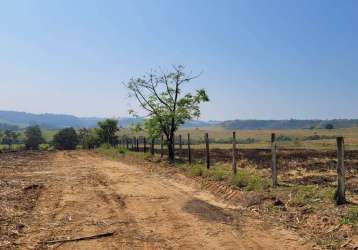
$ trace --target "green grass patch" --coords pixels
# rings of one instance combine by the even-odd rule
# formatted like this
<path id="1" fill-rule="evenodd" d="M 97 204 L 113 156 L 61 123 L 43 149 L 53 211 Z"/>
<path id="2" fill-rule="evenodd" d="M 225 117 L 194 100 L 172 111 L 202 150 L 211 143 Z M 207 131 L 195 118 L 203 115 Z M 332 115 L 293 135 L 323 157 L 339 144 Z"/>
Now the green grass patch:
<path id="1" fill-rule="evenodd" d="M 291 191 L 289 203 L 292 205 L 302 206 L 316 202 L 320 201 L 331 200 L 333 199 L 334 195 L 335 189 L 330 187 L 323 187 L 316 185 L 301 185 L 299 186 L 294 186 Z"/>
<path id="2" fill-rule="evenodd" d="M 358 206 L 353 206 L 355 207 L 350 208 L 345 216 L 343 217 L 342 222 L 344 224 L 348 224 L 358 226 Z"/>
<path id="3" fill-rule="evenodd" d="M 112 157 L 110 158 L 115 158 L 122 155 L 126 154 L 129 151 L 125 148 L 121 147 L 112 147 L 111 145 L 107 144 L 103 144 L 98 148 L 97 147 L 96 151 L 107 156 Z"/>
<path id="4" fill-rule="evenodd" d="M 49 144 L 48 144 L 44 143 L 46 144 L 41 144 L 39 145 L 39 149 L 43 151 L 51 151 L 55 150 L 55 148 Z"/>
<path id="5" fill-rule="evenodd" d="M 239 169 L 236 175 L 234 176 L 229 168 L 225 168 L 225 166 L 214 166 L 209 169 L 207 169 L 205 165 L 199 164 L 193 165 L 191 166 L 186 164 L 182 164 L 178 166 L 178 167 L 187 171 L 193 176 L 201 176 L 211 180 L 220 181 L 231 181 L 232 184 L 238 187 L 242 188 L 247 191 L 262 191 L 270 187 L 269 181 L 255 172 L 254 170 Z"/>
<path id="6" fill-rule="evenodd" d="M 242 188 L 247 191 L 262 191 L 270 186 L 268 180 L 251 170 L 239 169 L 236 175 L 232 176 L 231 183 L 236 186 Z"/>

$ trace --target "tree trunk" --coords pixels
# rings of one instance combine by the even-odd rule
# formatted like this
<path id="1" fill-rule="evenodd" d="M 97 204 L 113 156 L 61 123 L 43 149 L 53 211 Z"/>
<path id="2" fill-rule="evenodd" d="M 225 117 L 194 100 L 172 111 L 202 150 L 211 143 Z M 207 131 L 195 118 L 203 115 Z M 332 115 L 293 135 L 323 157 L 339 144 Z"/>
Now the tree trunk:
<path id="1" fill-rule="evenodd" d="M 167 141 L 168 153 L 168 157 L 169 161 L 173 162 L 175 157 L 174 141 L 173 137 L 174 138 L 173 136 L 172 138 L 168 138 Z"/>

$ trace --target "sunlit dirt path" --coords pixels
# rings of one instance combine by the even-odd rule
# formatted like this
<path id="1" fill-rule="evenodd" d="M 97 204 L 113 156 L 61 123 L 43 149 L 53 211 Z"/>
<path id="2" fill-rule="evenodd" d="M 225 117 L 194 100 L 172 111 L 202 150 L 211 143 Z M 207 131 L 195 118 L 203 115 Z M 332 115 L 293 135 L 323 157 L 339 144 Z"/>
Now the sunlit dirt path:
<path id="1" fill-rule="evenodd" d="M 175 178 L 169 178 L 139 166 L 128 165 L 85 151 L 55 152 L 46 167 L 35 173 L 42 176 L 46 182 L 43 188 L 37 204 L 33 211 L 32 219 L 22 237 L 16 241 L 20 249 L 138 249 L 310 249 L 309 245 L 293 233 L 276 227 L 266 226 L 259 221 L 245 217 L 240 217 L 240 208 L 227 205 L 208 193 L 195 186 L 187 177 Z M 112 236 L 95 239 L 51 244 L 45 241 L 64 239 L 69 239 L 98 234 L 112 232 Z"/>

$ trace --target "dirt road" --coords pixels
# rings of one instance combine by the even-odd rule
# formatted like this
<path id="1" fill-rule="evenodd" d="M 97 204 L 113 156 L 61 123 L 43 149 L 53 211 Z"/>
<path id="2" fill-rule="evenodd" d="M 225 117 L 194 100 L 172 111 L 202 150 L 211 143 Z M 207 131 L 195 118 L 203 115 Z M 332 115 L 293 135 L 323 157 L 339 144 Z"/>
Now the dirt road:
<path id="1" fill-rule="evenodd" d="M 20 249 L 40 249 L 44 248 L 69 249 L 310 249 L 309 245 L 293 233 L 276 227 L 270 226 L 246 216 L 241 216 L 240 207 L 233 207 L 224 203 L 195 185 L 193 181 L 183 176 L 169 178 L 140 166 L 132 166 L 116 161 L 110 160 L 93 153 L 77 151 L 54 153 L 42 167 L 31 174 L 36 175 L 38 180 L 42 179 L 44 183 L 39 199 L 32 213 L 32 218 L 28 222 L 22 236 L 16 241 Z M 97 234 L 107 232 L 115 232 L 112 236 L 89 240 L 51 244 L 43 242 L 51 240 L 68 239 Z"/>

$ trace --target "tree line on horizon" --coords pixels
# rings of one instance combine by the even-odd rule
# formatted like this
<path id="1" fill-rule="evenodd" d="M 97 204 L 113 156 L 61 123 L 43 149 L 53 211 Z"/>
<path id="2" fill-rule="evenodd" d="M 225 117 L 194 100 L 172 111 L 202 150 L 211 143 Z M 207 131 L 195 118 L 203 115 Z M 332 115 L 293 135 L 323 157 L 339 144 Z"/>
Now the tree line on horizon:
<path id="1" fill-rule="evenodd" d="M 71 127 L 62 129 L 56 133 L 50 142 L 46 142 L 42 134 L 40 126 L 36 125 L 30 126 L 26 128 L 22 139 L 20 139 L 20 133 L 12 130 L 5 130 L 3 133 L 0 129 L 0 144 L 7 145 L 9 150 L 10 150 L 13 144 L 23 144 L 25 149 L 30 150 L 38 150 L 42 144 L 48 144 L 55 149 L 64 150 L 71 150 L 75 149 L 79 146 L 84 149 L 91 149 L 99 146 L 102 144 L 109 144 L 113 146 L 118 145 L 118 136 L 115 134 L 118 130 L 117 125 L 118 121 L 114 119 L 107 119 L 98 123 L 98 128 L 90 129 L 83 128 L 77 131 Z"/>

